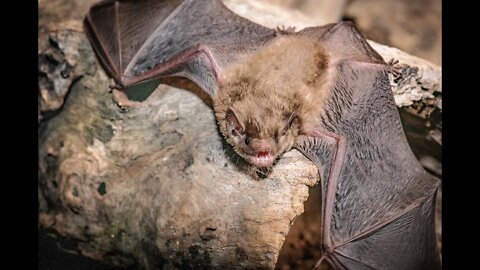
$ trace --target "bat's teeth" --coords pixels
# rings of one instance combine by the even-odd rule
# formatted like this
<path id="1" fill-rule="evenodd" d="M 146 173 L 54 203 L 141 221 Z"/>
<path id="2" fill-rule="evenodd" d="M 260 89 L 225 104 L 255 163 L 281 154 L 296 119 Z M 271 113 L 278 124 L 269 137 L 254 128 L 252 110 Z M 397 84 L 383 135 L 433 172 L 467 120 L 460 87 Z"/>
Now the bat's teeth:
<path id="1" fill-rule="evenodd" d="M 261 151 L 253 158 L 255 162 L 258 166 L 270 166 L 273 160 L 273 158 L 271 154 L 267 151 Z"/>
<path id="2" fill-rule="evenodd" d="M 257 156 L 257 157 L 262 158 L 268 158 L 270 156 L 269 152 L 265 151 L 260 151 Z"/>

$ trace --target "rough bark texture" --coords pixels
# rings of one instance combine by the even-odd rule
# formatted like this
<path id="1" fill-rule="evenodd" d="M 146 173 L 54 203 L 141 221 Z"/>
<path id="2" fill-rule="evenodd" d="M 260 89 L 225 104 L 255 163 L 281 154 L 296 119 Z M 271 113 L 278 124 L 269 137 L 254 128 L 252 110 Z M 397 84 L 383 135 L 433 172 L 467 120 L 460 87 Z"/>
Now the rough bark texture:
<path id="1" fill-rule="evenodd" d="M 86 256 L 117 266 L 130 266 L 151 269 L 165 268 L 205 269 L 220 268 L 274 268 L 281 248 L 295 218 L 303 212 L 309 190 L 319 179 L 315 166 L 295 150 L 288 152 L 275 167 L 270 176 L 260 181 L 255 181 L 242 171 L 243 164 L 219 135 L 213 113 L 206 100 L 198 93 L 161 85 L 142 105 L 123 111 L 114 103 L 108 90 L 109 80 L 98 64 L 78 20 L 53 26 L 53 31 L 40 37 L 39 60 L 39 224 L 77 242 L 71 248 Z M 421 146 L 431 132 L 422 127 L 412 128 L 409 124 L 421 125 L 432 118 L 432 112 L 441 112 L 441 71 L 439 67 L 391 48 L 371 43 L 387 61 L 392 55 L 403 63 L 402 80 L 392 78 L 397 105 L 405 107 L 406 131 Z M 232 0 L 226 1 L 229 7 L 241 15 L 261 14 L 258 18 L 277 17 L 286 26 L 302 24 L 302 19 L 290 13 L 264 14 L 260 6 L 251 6 Z M 314 231 L 313 224 L 320 221 L 309 222 L 302 219 L 304 235 Z M 429 152 L 413 147 L 418 156 L 430 156 Z M 415 105 L 431 108 L 431 113 L 421 115 L 426 109 L 416 110 Z M 304 22 L 297 30 L 307 26 L 309 22 Z"/>
<path id="2" fill-rule="evenodd" d="M 81 254 L 120 265 L 135 263 L 130 257 L 140 260 L 139 264 L 151 269 L 164 265 L 198 268 L 222 267 L 233 265 L 244 268 L 273 268 L 283 241 L 294 218 L 303 211 L 303 202 L 308 196 L 308 187 L 317 183 L 317 170 L 295 150 L 285 156 L 267 179 L 256 181 L 243 172 L 234 155 L 218 134 L 213 113 L 203 100 L 188 91 L 162 86 L 140 106 L 124 112 L 115 105 L 108 90 L 108 80 L 96 61 L 83 34 L 73 30 L 54 33 L 60 43 L 80 51 L 74 73 L 80 70 L 87 71 L 72 84 L 67 100 L 60 113 L 42 124 L 39 132 L 40 178 L 39 192 L 40 206 L 40 224 L 52 228 L 62 235 L 80 240 L 79 247 Z"/>

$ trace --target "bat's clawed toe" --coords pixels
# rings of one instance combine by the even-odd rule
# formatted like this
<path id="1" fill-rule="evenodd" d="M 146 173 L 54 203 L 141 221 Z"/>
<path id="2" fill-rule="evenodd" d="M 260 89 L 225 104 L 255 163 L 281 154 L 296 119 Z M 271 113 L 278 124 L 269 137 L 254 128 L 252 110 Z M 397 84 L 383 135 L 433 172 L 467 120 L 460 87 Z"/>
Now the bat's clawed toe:
<path id="1" fill-rule="evenodd" d="M 393 66 L 399 63 L 399 60 L 393 58 L 389 60 L 388 65 Z"/>
<path id="2" fill-rule="evenodd" d="M 391 58 L 387 64 L 389 67 L 389 68 L 388 72 L 394 76 L 396 78 L 400 77 L 401 75 L 402 66 L 399 64 L 399 60 L 392 58 L 392 60 Z"/>
<path id="3" fill-rule="evenodd" d="M 278 26 L 276 29 L 276 34 L 279 35 L 286 35 L 295 34 L 296 32 L 295 27 L 286 27 L 282 25 L 283 26 Z"/>

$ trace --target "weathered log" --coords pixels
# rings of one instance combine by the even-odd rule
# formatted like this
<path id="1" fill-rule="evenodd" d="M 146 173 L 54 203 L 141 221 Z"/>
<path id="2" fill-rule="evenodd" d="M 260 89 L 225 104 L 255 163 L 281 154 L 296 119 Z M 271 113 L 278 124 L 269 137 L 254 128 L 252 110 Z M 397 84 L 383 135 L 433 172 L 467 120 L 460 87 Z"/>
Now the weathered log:
<path id="1" fill-rule="evenodd" d="M 303 203 L 308 194 L 308 188 L 317 182 L 317 170 L 297 152 L 293 151 L 285 156 L 267 179 L 255 181 L 241 171 L 241 164 L 236 165 L 237 159 L 220 138 L 212 111 L 201 99 L 188 91 L 162 86 L 140 106 L 125 112 L 116 106 L 108 90 L 108 80 L 90 51 L 88 56 L 78 58 L 78 64 L 93 67 L 92 72 L 83 74 L 73 85 L 60 113 L 42 124 L 39 131 L 40 179 L 39 191 L 40 207 L 40 223 L 63 235 L 79 240 L 79 248 L 82 254 L 115 264 L 130 264 L 129 256 L 134 257 L 140 265 L 153 269 L 162 265 L 221 268 L 228 265 L 250 268 L 273 268 L 279 251 L 293 219 L 303 211 Z M 69 48 L 86 48 L 88 43 L 82 33 L 72 30 L 59 34 L 68 43 L 75 35 L 82 40 L 78 43 L 71 43 Z"/>
<path id="2" fill-rule="evenodd" d="M 142 104 L 125 111 L 116 106 L 108 90 L 109 80 L 98 64 L 78 21 L 61 25 L 48 35 L 49 45 L 39 51 L 40 65 L 40 114 L 45 116 L 39 124 L 39 222 L 42 227 L 52 229 L 61 235 L 77 240 L 77 251 L 86 256 L 117 266 L 135 265 L 145 269 L 176 268 L 273 268 L 285 238 L 293 222 L 303 211 L 309 188 L 319 180 L 315 166 L 295 150 L 286 153 L 267 178 L 257 182 L 243 172 L 243 164 L 218 133 L 213 113 L 203 95 L 162 85 Z M 405 93 L 399 106 L 405 106 L 405 98 L 422 103 L 433 98 L 426 93 L 439 91 L 440 71 L 436 66 L 421 61 L 404 67 L 401 72 L 409 71 L 414 79 L 404 80 Z M 396 53 L 395 49 L 375 45 L 383 56 Z M 413 58 L 405 55 L 404 63 Z M 423 91 L 420 99 L 415 91 Z"/>

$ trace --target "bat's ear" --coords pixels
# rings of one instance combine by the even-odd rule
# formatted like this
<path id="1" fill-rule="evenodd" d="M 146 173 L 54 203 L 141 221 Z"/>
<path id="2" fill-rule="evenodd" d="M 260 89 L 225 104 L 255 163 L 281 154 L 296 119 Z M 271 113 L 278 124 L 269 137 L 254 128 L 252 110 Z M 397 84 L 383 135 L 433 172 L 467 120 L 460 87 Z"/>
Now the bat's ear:
<path id="1" fill-rule="evenodd" d="M 227 131 L 231 134 L 235 136 L 243 135 L 245 132 L 245 128 L 243 124 L 241 122 L 232 108 L 229 108 L 226 113 Z"/>
<path id="2" fill-rule="evenodd" d="M 280 131 L 280 135 L 284 135 L 287 131 L 298 118 L 296 112 L 294 112 L 289 115 L 286 115 L 284 118 L 284 128 Z"/>

